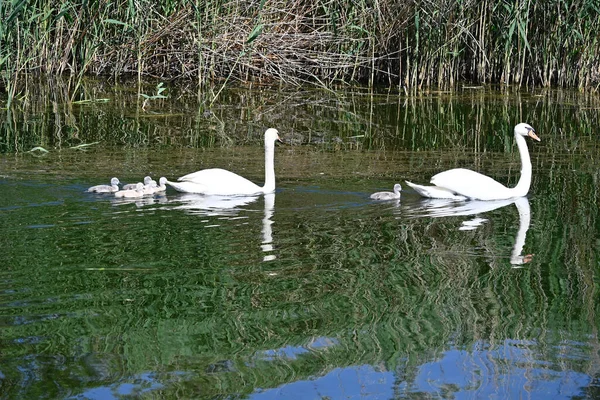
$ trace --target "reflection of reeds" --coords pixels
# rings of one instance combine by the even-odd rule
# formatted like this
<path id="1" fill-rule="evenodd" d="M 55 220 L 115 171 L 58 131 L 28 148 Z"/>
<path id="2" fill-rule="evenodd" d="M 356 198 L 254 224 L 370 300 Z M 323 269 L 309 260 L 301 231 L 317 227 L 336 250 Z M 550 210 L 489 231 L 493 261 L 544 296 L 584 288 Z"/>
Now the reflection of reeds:
<path id="1" fill-rule="evenodd" d="M 435 85 L 454 86 L 460 81 L 550 86 L 593 87 L 599 83 L 598 44 L 599 17 L 597 7 L 589 0 L 556 0 L 543 3 L 519 0 L 514 2 L 429 0 L 417 2 L 281 1 L 254 3 L 216 1 L 191 3 L 179 0 L 157 3 L 146 0 L 122 3 L 100 2 L 67 3 L 47 0 L 31 2 L 3 2 L 0 6 L 0 60 L 3 87 L 11 96 L 29 88 L 19 85 L 21 75 L 42 72 L 72 74 L 76 83 L 85 73 L 110 75 L 116 77 L 129 74 L 167 79 L 185 78 L 199 83 L 231 81 L 278 81 L 296 85 L 308 82 L 323 86 L 339 82 L 383 83 L 413 88 Z"/>
<path id="2" fill-rule="evenodd" d="M 129 86 L 113 86 L 91 80 L 81 80 L 74 94 L 70 80 L 45 79 L 38 87 L 38 96 L 30 95 L 0 113 L 0 121 L 5 127 L 0 145 L 0 152 L 27 151 L 36 146 L 47 148 L 67 148 L 87 143 L 100 142 L 104 145 L 122 145 L 134 147 L 209 147 L 260 141 L 260 134 L 269 126 L 277 127 L 285 139 L 294 144 L 314 144 L 326 151 L 361 149 L 389 149 L 419 151 L 439 151 L 440 168 L 458 165 L 480 169 L 494 156 L 483 156 L 488 152 L 500 152 L 505 160 L 512 162 L 517 156 L 513 146 L 512 127 L 519 121 L 529 122 L 539 131 L 544 145 L 531 147 L 534 152 L 546 151 L 546 162 L 556 157 L 554 144 L 572 154 L 589 147 L 593 127 L 599 123 L 596 111 L 600 106 L 597 97 L 578 93 L 543 90 L 530 94 L 511 91 L 466 90 L 458 92 L 426 92 L 410 96 L 359 89 L 335 92 L 318 89 L 263 89 L 259 92 L 237 88 L 229 88 L 221 92 L 218 102 L 209 107 L 214 93 L 179 87 L 169 88 L 169 98 L 152 100 L 143 111 L 137 88 Z M 415 171 L 434 166 L 419 164 L 416 158 Z M 155 85 L 150 85 L 142 90 L 151 94 Z M 577 137 L 576 132 L 584 132 L 585 136 Z M 37 84 L 32 79 L 27 85 Z"/>

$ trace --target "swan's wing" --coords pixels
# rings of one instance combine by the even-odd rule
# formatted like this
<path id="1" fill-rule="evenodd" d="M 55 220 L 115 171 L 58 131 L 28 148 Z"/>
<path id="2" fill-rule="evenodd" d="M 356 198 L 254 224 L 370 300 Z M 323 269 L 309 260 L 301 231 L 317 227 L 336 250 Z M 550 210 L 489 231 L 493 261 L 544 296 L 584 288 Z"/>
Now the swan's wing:
<path id="1" fill-rule="evenodd" d="M 90 187 L 85 191 L 90 192 L 96 192 L 97 190 L 101 190 L 103 186 L 109 187 L 106 185 L 98 185 Z"/>
<path id="2" fill-rule="evenodd" d="M 464 196 L 458 195 L 452 191 L 442 187 L 432 186 L 425 186 L 412 183 L 413 182 L 406 181 L 407 185 L 414 189 L 417 193 L 424 197 L 436 199 L 444 199 L 463 200 L 467 199 Z"/>
<path id="3" fill-rule="evenodd" d="M 207 190 L 203 185 L 190 182 L 177 182 L 167 181 L 166 184 L 172 187 L 179 192 L 186 193 L 193 193 L 202 194 Z"/>
<path id="4" fill-rule="evenodd" d="M 226 170 L 218 168 L 213 168 L 211 169 L 205 169 L 201 170 L 179 177 L 177 180 L 181 182 L 186 181 L 200 183 L 206 183 L 217 182 L 223 178 L 227 179 L 231 175 L 239 176 L 238 175 Z"/>
<path id="5" fill-rule="evenodd" d="M 178 182 L 166 182 L 180 192 L 195 193 L 199 193 L 211 195 L 222 195 L 226 196 L 241 195 L 249 195 L 262 193 L 262 188 L 247 179 L 229 171 L 217 168 L 201 170 L 178 178 Z"/>
<path id="6" fill-rule="evenodd" d="M 441 188 L 444 188 L 452 192 L 472 199 L 483 200 L 499 200 L 514 197 L 508 188 L 491 178 L 487 176 L 468 169 L 457 168 L 439 173 L 435 175 L 431 178 L 431 183 Z"/>

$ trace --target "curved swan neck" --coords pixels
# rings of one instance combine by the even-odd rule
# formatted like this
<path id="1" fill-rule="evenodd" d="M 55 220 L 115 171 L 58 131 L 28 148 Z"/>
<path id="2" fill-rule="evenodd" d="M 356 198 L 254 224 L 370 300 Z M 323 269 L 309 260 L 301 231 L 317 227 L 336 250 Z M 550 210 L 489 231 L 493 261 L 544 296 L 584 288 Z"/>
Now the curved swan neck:
<path id="1" fill-rule="evenodd" d="M 524 137 L 516 133 L 515 134 L 515 138 L 519 151 L 522 165 L 521 172 L 521 176 L 516 186 L 513 190 L 515 193 L 515 197 L 519 196 L 525 196 L 528 192 L 530 187 L 532 175 L 532 166 L 530 158 L 526 141 Z"/>
<path id="2" fill-rule="evenodd" d="M 270 193 L 275 191 L 275 183 L 274 160 L 274 141 L 269 143 L 265 143 L 265 183 L 262 189 L 264 193 Z"/>

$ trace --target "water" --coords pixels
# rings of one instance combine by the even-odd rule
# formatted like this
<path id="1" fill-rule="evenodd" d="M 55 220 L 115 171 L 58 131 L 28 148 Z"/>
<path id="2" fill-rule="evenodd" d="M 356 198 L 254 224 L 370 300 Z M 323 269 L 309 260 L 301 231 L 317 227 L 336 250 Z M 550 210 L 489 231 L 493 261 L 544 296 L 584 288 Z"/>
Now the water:
<path id="1" fill-rule="evenodd" d="M 0 392 L 4 398 L 312 398 L 592 398 L 598 396 L 598 228 L 598 99 L 568 92 L 512 93 L 493 92 L 432 93 L 408 99 L 393 93 L 231 90 L 210 108 L 184 91 L 141 111 L 130 88 L 91 85 L 84 90 L 110 102 L 68 106 L 61 102 L 51 108 L 43 98 L 32 100 L 28 113 L 4 115 L 0 162 L 0 319 L 3 349 L 0 358 Z M 113 175 L 128 183 L 147 175 L 174 177 L 208 166 L 222 166 L 260 183 L 263 178 L 262 133 L 267 126 L 276 126 L 289 144 L 276 147 L 277 192 L 273 195 L 231 199 L 208 198 L 174 193 L 131 201 L 83 192 L 88 186 L 108 182 Z M 518 201 L 455 203 L 424 201 L 407 189 L 399 201 L 373 202 L 368 195 L 408 179 L 424 183 L 436 172 L 458 166 L 477 169 L 514 186 L 520 167 L 510 131 L 519 120 L 534 125 L 543 142 L 529 144 L 535 174 L 529 197 Z M 50 152 L 26 151 L 40 145 Z"/>

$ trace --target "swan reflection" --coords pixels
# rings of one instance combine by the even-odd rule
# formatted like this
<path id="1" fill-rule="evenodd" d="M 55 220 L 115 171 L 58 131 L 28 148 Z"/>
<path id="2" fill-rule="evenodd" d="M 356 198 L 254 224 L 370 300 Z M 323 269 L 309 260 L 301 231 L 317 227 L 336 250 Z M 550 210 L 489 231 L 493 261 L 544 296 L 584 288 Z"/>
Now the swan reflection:
<path id="1" fill-rule="evenodd" d="M 517 208 L 519 215 L 519 227 L 515 241 L 510 262 L 514 265 L 521 265 L 529 262 L 533 259 L 533 254 L 522 256 L 521 255 L 525 242 L 527 232 L 530 225 L 531 214 L 528 199 L 525 197 L 515 199 L 515 205 Z"/>
<path id="2" fill-rule="evenodd" d="M 176 210 L 184 210 L 191 214 L 206 216 L 234 217 L 247 208 L 244 207 L 256 201 L 261 196 L 210 196 L 198 194 L 186 193 L 173 198 L 170 202 L 180 204 L 172 208 Z M 263 261 L 270 261 L 276 259 L 276 255 L 271 253 L 275 250 L 273 246 L 272 219 L 274 211 L 275 197 L 274 193 L 264 194 L 264 216 L 262 219 L 262 232 L 261 248 L 264 253 L 270 253 L 264 255 Z"/>
<path id="3" fill-rule="evenodd" d="M 487 219 L 481 217 L 482 214 L 507 206 L 511 204 L 515 204 L 519 215 L 519 226 L 510 258 L 510 263 L 516 266 L 530 262 L 534 255 L 521 255 L 525 243 L 526 235 L 530 225 L 531 215 L 529 203 L 527 197 L 520 197 L 511 199 L 494 201 L 470 201 L 462 203 L 458 203 L 453 200 L 437 199 L 429 199 L 420 202 L 419 206 L 411 208 L 408 212 L 412 217 L 430 217 L 435 218 L 457 216 L 473 216 L 475 217 L 467 221 L 463 221 L 459 230 L 473 230 L 485 223 Z"/>
<path id="4" fill-rule="evenodd" d="M 274 193 L 264 194 L 264 217 L 262 221 L 263 225 L 262 228 L 262 232 L 263 238 L 261 247 L 264 253 L 270 253 L 274 251 L 273 245 L 272 226 L 273 222 L 271 219 L 274 211 L 275 195 Z M 267 254 L 263 256 L 263 261 L 270 261 L 276 259 L 276 254 Z"/>
<path id="5" fill-rule="evenodd" d="M 197 194 L 190 193 L 186 193 L 172 199 L 171 202 L 181 203 L 173 209 L 182 210 L 186 210 L 188 213 L 209 216 L 233 216 L 239 213 L 241 207 L 252 203 L 258 199 L 258 196 L 217 196 Z"/>

